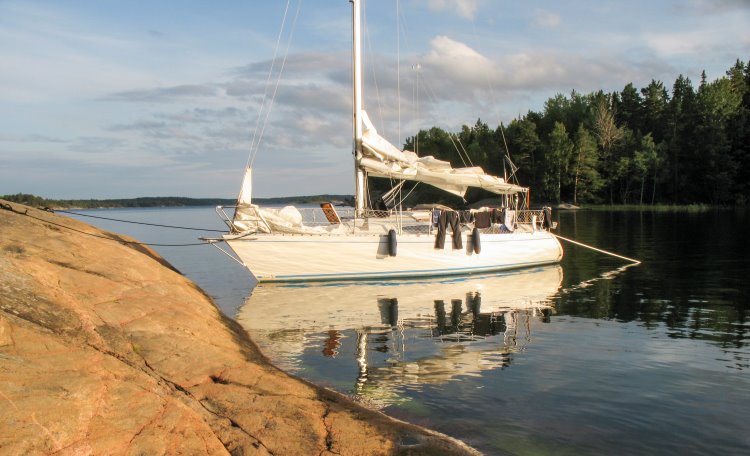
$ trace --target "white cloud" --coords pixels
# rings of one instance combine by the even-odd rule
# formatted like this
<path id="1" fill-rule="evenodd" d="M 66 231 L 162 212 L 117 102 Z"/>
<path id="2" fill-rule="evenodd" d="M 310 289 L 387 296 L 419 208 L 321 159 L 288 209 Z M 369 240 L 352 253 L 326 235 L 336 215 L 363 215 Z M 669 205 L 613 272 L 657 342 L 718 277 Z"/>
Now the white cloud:
<path id="1" fill-rule="evenodd" d="M 297 123 L 297 127 L 302 130 L 308 133 L 315 134 L 319 133 L 324 127 L 329 125 L 329 122 L 319 117 L 309 115 L 305 115 L 298 119 Z"/>
<path id="2" fill-rule="evenodd" d="M 424 82 L 427 103 L 422 103 L 420 116 L 426 119 L 439 119 L 439 125 L 445 128 L 473 121 L 478 115 L 484 119 L 502 109 L 511 116 L 542 108 L 543 101 L 557 93 L 569 93 L 574 90 L 584 93 L 599 90 L 619 90 L 629 82 L 645 82 L 675 72 L 669 65 L 659 60 L 634 60 L 602 51 L 585 53 L 549 48 L 531 48 L 510 54 L 497 56 L 484 55 L 468 45 L 445 36 L 440 36 L 431 40 L 431 50 L 419 60 L 423 67 L 421 74 Z M 527 105 L 519 111 L 509 107 L 518 104 Z"/>
<path id="3" fill-rule="evenodd" d="M 750 9 L 750 3 L 746 0 L 684 0 L 675 5 L 676 10 L 684 10 L 699 14 L 718 14 L 740 10 L 746 10 Z"/>
<path id="4" fill-rule="evenodd" d="M 439 36 L 431 40 L 431 51 L 421 60 L 425 66 L 430 68 L 430 71 L 438 70 L 443 73 L 451 75 L 458 80 L 471 81 L 480 81 L 484 79 L 483 75 L 492 70 L 492 62 L 472 48 L 464 43 L 452 39 L 446 36 Z"/>
<path id="5" fill-rule="evenodd" d="M 534 10 L 533 24 L 536 26 L 542 28 L 553 28 L 557 27 L 560 23 L 560 16 L 554 13 L 539 9 Z"/>
<path id="6" fill-rule="evenodd" d="M 152 82 L 152 76 L 147 73 L 119 63 L 109 62 L 77 52 L 50 45 L 44 53 L 21 55 L 0 45 L 0 59 L 3 63 L 3 70 L 0 74 L 0 101 L 21 102 L 39 102 L 77 99 L 97 96 L 107 92 Z"/>
<path id="7" fill-rule="evenodd" d="M 11 4 L 0 10 L 0 14 L 5 14 L 5 23 L 0 23 L 0 59 L 3 63 L 3 70 L 0 74 L 0 101 L 25 102 L 39 102 L 51 100 L 70 99 L 129 87 L 133 84 L 152 82 L 152 76 L 120 60 L 116 56 L 131 52 L 138 47 L 138 43 L 119 37 L 98 33 L 72 21 L 69 17 L 50 11 L 41 11 L 29 5 L 20 6 Z"/>
<path id="8" fill-rule="evenodd" d="M 186 98 L 205 97 L 213 97 L 219 95 L 218 89 L 208 85 L 190 84 L 167 87 L 163 87 L 151 89 L 143 89 L 131 90 L 115 93 L 104 98 L 110 100 L 144 102 L 168 102 L 175 101 Z"/>
<path id="9" fill-rule="evenodd" d="M 730 40 L 745 46 L 750 45 L 750 32 L 737 30 L 737 34 L 732 33 L 732 24 L 727 24 L 725 30 L 695 30 L 675 32 L 649 33 L 643 36 L 644 42 L 654 51 L 662 57 L 669 57 L 694 54 L 722 52 L 726 51 L 726 43 Z"/>
<path id="10" fill-rule="evenodd" d="M 179 86 L 194 78 L 219 73 L 219 69 L 206 70 L 206 66 L 216 65 L 218 57 L 204 53 L 199 54 L 178 39 L 155 38 L 152 33 L 142 30 L 125 30 L 87 19 L 86 14 L 68 12 L 63 5 L 49 5 L 43 8 L 28 2 L 4 2 L 0 1 L 0 61 L 4 68 L 0 73 L 0 102 L 30 103 L 55 102 L 97 98 L 107 93 L 127 91 L 137 87 L 152 87 L 156 85 Z"/>
<path id="11" fill-rule="evenodd" d="M 466 19 L 474 19 L 478 8 L 478 0 L 428 0 L 428 5 L 430 9 L 434 11 L 453 10 L 460 16 Z"/>

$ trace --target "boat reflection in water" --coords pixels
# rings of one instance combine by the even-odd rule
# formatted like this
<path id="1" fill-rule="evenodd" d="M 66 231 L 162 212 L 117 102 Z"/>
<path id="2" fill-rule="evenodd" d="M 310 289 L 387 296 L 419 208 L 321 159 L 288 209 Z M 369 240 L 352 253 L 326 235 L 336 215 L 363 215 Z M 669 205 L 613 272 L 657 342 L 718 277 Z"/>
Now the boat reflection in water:
<path id="1" fill-rule="evenodd" d="M 490 275 L 439 279 L 385 282 L 293 284 L 259 284 L 237 314 L 237 321 L 245 327 L 264 352 L 281 368 L 319 382 L 334 384 L 341 392 L 357 396 L 377 407 L 399 402 L 399 389 L 448 382 L 460 376 L 477 375 L 483 371 L 508 366 L 514 353 L 523 349 L 531 339 L 532 322 L 547 320 L 552 311 L 550 299 L 561 287 L 562 268 L 556 265 Z M 324 373 L 313 373 L 305 371 L 310 364 L 323 367 Z"/>

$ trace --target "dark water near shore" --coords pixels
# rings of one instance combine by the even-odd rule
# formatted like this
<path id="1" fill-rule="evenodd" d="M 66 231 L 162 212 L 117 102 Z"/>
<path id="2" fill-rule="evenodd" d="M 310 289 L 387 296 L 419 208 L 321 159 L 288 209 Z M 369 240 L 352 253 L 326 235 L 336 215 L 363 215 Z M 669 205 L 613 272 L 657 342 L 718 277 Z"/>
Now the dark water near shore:
<path id="1" fill-rule="evenodd" d="M 450 280 L 340 287 L 259 287 L 242 307 L 253 286 L 243 268 L 212 247 L 153 247 L 215 298 L 222 311 L 244 323 L 274 362 L 295 374 L 354 397 L 389 414 L 457 437 L 488 454 L 750 454 L 750 320 L 750 248 L 747 212 L 727 211 L 697 212 L 559 212 L 560 234 L 644 261 L 641 265 L 620 269 L 625 262 L 565 243 L 562 268 L 543 268 L 461 281 Z M 212 208 L 91 210 L 83 213 L 145 222 L 222 229 Z M 81 218 L 91 224 L 134 236 L 145 242 L 189 243 L 204 234 Z M 462 293 L 479 282 L 479 294 Z"/>

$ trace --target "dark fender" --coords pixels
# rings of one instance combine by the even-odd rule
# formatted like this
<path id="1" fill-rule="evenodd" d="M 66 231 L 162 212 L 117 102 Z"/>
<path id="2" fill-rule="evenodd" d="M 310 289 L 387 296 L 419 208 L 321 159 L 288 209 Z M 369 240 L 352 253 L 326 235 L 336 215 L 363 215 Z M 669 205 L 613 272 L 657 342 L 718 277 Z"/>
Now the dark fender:
<path id="1" fill-rule="evenodd" d="M 475 227 L 472 231 L 472 243 L 473 249 L 475 254 L 479 254 L 481 252 L 481 248 L 480 233 L 479 229 Z"/>
<path id="2" fill-rule="evenodd" d="M 394 229 L 390 229 L 388 233 L 388 252 L 389 256 L 394 257 L 396 256 L 397 252 L 397 237 L 396 232 Z"/>

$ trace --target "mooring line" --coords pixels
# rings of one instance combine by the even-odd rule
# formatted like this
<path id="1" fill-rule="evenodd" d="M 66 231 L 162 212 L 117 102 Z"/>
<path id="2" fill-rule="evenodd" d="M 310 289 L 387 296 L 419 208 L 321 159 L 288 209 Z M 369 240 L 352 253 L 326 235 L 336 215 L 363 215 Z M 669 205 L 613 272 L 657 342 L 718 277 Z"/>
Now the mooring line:
<path id="1" fill-rule="evenodd" d="M 98 216 L 69 211 L 63 210 L 55 210 L 49 209 L 53 212 L 58 212 L 70 214 L 80 216 L 126 223 L 168 228 L 198 231 L 211 232 L 216 232 L 225 233 L 225 230 L 208 229 L 187 227 L 167 225 L 133 221 Z"/>
<path id="2" fill-rule="evenodd" d="M 23 213 L 9 204 L 0 204 L 0 209 L 6 210 L 16 214 L 28 217 L 39 221 L 45 223 L 93 237 L 120 243 L 127 245 L 158 246 L 156 247 L 178 247 L 195 246 L 211 244 L 212 242 L 189 243 L 179 244 L 171 244 L 147 243 L 114 238 L 107 236 L 80 230 L 70 226 L 48 220 L 29 214 L 26 208 Z"/>
<path id="3" fill-rule="evenodd" d="M 550 232 L 551 235 L 557 238 L 592 250 L 619 258 L 624 260 L 629 261 L 635 264 L 641 264 L 642 261 L 627 257 L 617 254 L 582 243 Z"/>

